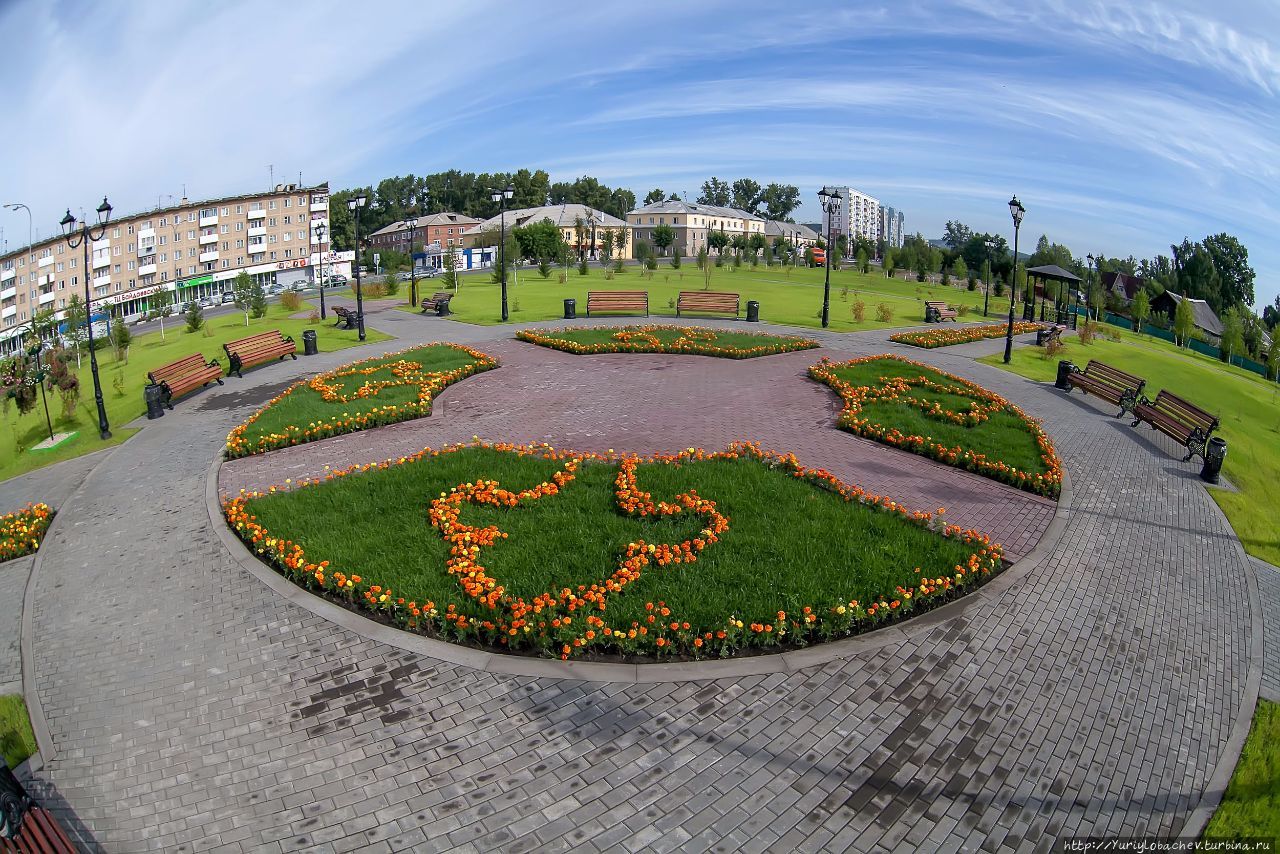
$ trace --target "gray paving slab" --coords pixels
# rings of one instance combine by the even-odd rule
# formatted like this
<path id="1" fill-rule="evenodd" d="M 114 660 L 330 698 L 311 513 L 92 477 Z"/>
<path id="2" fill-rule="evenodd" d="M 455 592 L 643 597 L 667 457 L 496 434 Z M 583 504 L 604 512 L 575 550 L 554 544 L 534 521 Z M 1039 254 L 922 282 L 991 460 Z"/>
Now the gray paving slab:
<path id="1" fill-rule="evenodd" d="M 917 637 L 798 672 L 728 678 L 706 683 L 620 684 L 483 673 L 368 641 L 281 599 L 230 559 L 203 510 L 206 470 L 229 429 L 300 370 L 317 370 L 366 354 L 350 351 L 260 369 L 166 416 L 104 459 L 68 504 L 47 539 L 32 614 L 36 689 L 55 751 L 32 785 L 86 846 L 108 851 L 188 850 L 230 844 L 249 850 L 490 850 L 502 815 L 513 845 L 553 849 L 621 848 L 649 841 L 688 850 L 751 845 L 774 780 L 787 780 L 766 825 L 782 847 L 884 851 L 927 839 L 941 850 L 1016 850 L 1042 838 L 1095 833 L 1176 834 L 1218 769 L 1246 695 L 1250 649 L 1249 571 L 1216 505 L 1169 447 L 1134 433 L 1092 403 L 940 351 L 912 354 L 1005 394 L 1045 422 L 1071 475 L 1076 498 L 1060 545 L 1005 594 Z M 403 340 L 369 348 L 369 353 L 442 338 L 480 342 L 499 333 L 405 314 L 378 320 Z M 824 344 L 852 353 L 883 352 L 883 335 L 824 337 Z M 167 459 L 163 484 L 146 460 Z"/>

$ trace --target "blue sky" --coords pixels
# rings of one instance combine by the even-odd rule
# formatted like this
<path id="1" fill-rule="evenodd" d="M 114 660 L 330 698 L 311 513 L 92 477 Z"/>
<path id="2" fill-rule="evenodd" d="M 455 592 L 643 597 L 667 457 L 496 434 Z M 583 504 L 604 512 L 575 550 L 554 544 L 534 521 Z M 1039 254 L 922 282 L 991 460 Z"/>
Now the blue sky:
<path id="1" fill-rule="evenodd" d="M 1168 252 L 1168 244 L 1226 230 L 1249 248 L 1259 308 L 1280 293 L 1280 108 L 1280 5 L 1266 0 L 1202 2 L 932 2 L 788 4 L 736 2 L 618 4 L 516 3 L 92 3 L 31 1 L 0 4 L 0 31 L 10 35 L 0 61 L 0 86 L 9 99 L 0 199 L 29 204 L 39 232 L 49 234 L 68 205 L 92 210 L 105 192 L 120 212 L 149 208 L 185 192 L 193 199 L 253 191 L 275 180 L 329 181 L 339 188 L 393 174 L 545 168 L 558 180 L 589 174 L 642 195 L 653 187 L 695 194 L 706 176 L 796 183 L 805 202 L 796 219 L 818 220 L 815 191 L 824 183 L 852 185 L 904 211 L 908 230 L 939 237 L 945 220 L 958 218 L 978 230 L 1012 231 L 1005 201 L 1015 192 L 1026 206 L 1023 247 L 1045 234 L 1076 252 L 1139 257 Z M 26 215 L 0 211 L 9 246 L 26 241 Z"/>

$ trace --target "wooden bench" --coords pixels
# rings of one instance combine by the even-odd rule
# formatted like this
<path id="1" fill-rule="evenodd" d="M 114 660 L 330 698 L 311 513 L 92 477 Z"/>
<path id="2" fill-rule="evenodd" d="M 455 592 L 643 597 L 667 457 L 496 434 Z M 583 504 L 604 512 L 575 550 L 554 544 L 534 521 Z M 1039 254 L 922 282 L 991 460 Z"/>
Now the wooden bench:
<path id="1" fill-rule="evenodd" d="M 1092 394 L 1121 407 L 1118 417 L 1133 409 L 1145 385 L 1145 380 L 1095 360 L 1091 360 L 1083 372 L 1077 368 L 1067 376 L 1068 394 L 1074 388 L 1080 388 L 1085 394 Z"/>
<path id="2" fill-rule="evenodd" d="M 279 330 L 274 330 L 223 344 L 229 359 L 228 374 L 233 373 L 242 378 L 243 369 L 275 359 L 282 359 L 286 356 L 290 356 L 296 361 L 296 347 L 292 338 L 281 334 Z"/>
<path id="3" fill-rule="evenodd" d="M 1135 427 L 1142 422 L 1150 424 L 1152 428 L 1164 433 L 1189 450 L 1183 462 L 1189 461 L 1193 456 L 1199 456 L 1203 459 L 1211 433 L 1219 426 L 1219 419 L 1167 390 L 1161 390 L 1152 402 L 1143 395 L 1131 412 L 1136 417 L 1131 426 Z"/>
<path id="4" fill-rule="evenodd" d="M 36 804 L 30 797 L 4 763 L 0 760 L 0 853 L 5 854 L 75 854 L 76 848 L 51 814 Z"/>
<path id="5" fill-rule="evenodd" d="M 588 295 L 586 315 L 590 317 L 593 313 L 616 313 L 643 312 L 645 316 L 649 316 L 648 295 L 647 291 L 590 291 Z"/>
<path id="6" fill-rule="evenodd" d="M 942 301 L 925 301 L 925 322 L 941 322 L 944 320 L 949 319 L 955 322 L 957 318 L 957 312 L 949 307 L 948 304 Z"/>
<path id="7" fill-rule="evenodd" d="M 1038 332 L 1036 346 L 1046 346 L 1052 343 L 1061 344 L 1061 334 L 1067 327 L 1063 325 L 1058 325 L 1054 324 L 1043 328 Z"/>
<path id="8" fill-rule="evenodd" d="M 690 311 L 705 313 L 726 313 L 738 317 L 740 302 L 740 295 L 735 293 L 702 291 L 681 291 L 678 297 L 677 304 L 677 316 Z"/>
<path id="9" fill-rule="evenodd" d="M 448 306 L 453 294 L 446 292 L 437 292 L 430 297 L 422 300 L 421 305 L 421 309 L 424 314 L 434 310 L 435 314 L 442 317 L 449 313 Z"/>
<path id="10" fill-rule="evenodd" d="M 162 390 L 162 404 L 172 410 L 172 399 L 198 388 L 202 388 L 215 381 L 222 386 L 222 371 L 220 363 L 216 360 L 205 361 L 204 357 L 197 353 L 150 371 L 147 376 L 151 384 L 160 386 Z"/>
<path id="11" fill-rule="evenodd" d="M 332 309 L 335 315 L 338 319 L 334 326 L 341 327 L 349 330 L 358 328 L 359 315 L 356 311 L 347 309 L 338 305 Z"/>

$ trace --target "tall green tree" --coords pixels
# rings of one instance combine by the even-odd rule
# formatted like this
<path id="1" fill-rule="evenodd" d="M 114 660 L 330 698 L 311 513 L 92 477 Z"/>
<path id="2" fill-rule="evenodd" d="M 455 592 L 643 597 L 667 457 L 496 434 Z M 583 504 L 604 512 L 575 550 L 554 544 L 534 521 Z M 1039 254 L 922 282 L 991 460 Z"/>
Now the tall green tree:
<path id="1" fill-rule="evenodd" d="M 789 222 L 791 213 L 800 206 L 800 195 L 799 190 L 796 186 L 774 183 L 769 183 L 760 193 L 759 203 L 765 207 L 765 216 L 769 219 Z"/>
<path id="2" fill-rule="evenodd" d="M 1147 295 L 1145 288 L 1140 288 L 1137 292 L 1131 305 L 1130 310 L 1134 324 L 1135 331 L 1141 334 L 1142 326 L 1150 315 L 1151 310 L 1150 301 Z"/>
<path id="3" fill-rule="evenodd" d="M 559 227 L 549 218 L 545 218 L 540 221 L 511 229 L 519 249 L 520 256 L 526 258 L 550 258 L 556 256 L 562 237 Z"/>
<path id="4" fill-rule="evenodd" d="M 1223 233 L 1207 236 L 1200 242 L 1210 257 L 1219 279 L 1219 304 L 1225 307 L 1235 305 L 1252 305 L 1254 301 L 1254 283 L 1256 276 L 1255 272 L 1249 264 L 1247 249 L 1233 236 Z"/>
<path id="5" fill-rule="evenodd" d="M 886 277 L 892 278 L 895 270 L 895 251 L 892 247 L 887 247 L 884 252 L 882 258 L 882 268 Z"/>
<path id="6" fill-rule="evenodd" d="M 446 249 L 442 259 L 443 273 L 442 282 L 442 286 L 448 289 L 452 289 L 456 295 L 459 285 L 459 277 L 457 274 L 457 258 L 453 251 Z"/>
<path id="7" fill-rule="evenodd" d="M 252 317 L 256 319 L 264 317 L 267 312 L 267 300 L 264 286 L 259 278 L 255 278 L 252 283 L 250 291 L 251 295 L 250 305 Z"/>
<path id="8" fill-rule="evenodd" d="M 81 352 L 83 344 L 87 337 L 87 324 L 88 320 L 85 303 L 78 293 L 73 293 L 69 298 L 64 313 L 64 321 L 66 325 L 65 337 L 71 342 L 76 354 L 77 371 L 81 365 Z"/>
<path id="9" fill-rule="evenodd" d="M 712 231 L 708 234 L 707 242 L 719 255 L 729 243 L 729 238 L 723 229 L 718 231 Z"/>
<path id="10" fill-rule="evenodd" d="M 664 191 L 660 188 L 655 188 L 646 195 L 644 199 L 644 204 L 647 205 L 663 201 L 665 197 Z"/>
<path id="11" fill-rule="evenodd" d="M 943 240 L 953 250 L 961 250 L 973 236 L 972 230 L 962 222 L 947 220 Z"/>
<path id="12" fill-rule="evenodd" d="M 246 326 L 248 326 L 254 298 L 253 287 L 253 278 L 246 271 L 241 271 L 232 281 L 234 303 L 235 307 L 244 313 Z"/>
<path id="13" fill-rule="evenodd" d="M 600 244 L 598 258 L 602 265 L 608 266 L 612 261 L 615 245 L 615 232 L 611 229 L 606 228 L 600 230 Z"/>
<path id="14" fill-rule="evenodd" d="M 962 281 L 968 278 L 968 269 L 966 264 L 962 255 L 957 255 L 950 268 L 950 273 L 953 278 Z"/>
<path id="15" fill-rule="evenodd" d="M 1194 330 L 1194 315 L 1189 299 L 1182 299 L 1177 301 L 1173 324 L 1178 346 L 1187 347 L 1191 336 Z"/>
<path id="16" fill-rule="evenodd" d="M 725 207 L 729 206 L 732 199 L 731 188 L 727 183 L 716 177 L 713 177 L 703 183 L 702 191 L 697 200 L 698 203 Z"/>
<path id="17" fill-rule="evenodd" d="M 857 252 L 856 261 L 859 272 L 866 274 L 869 273 L 870 265 L 868 253 L 865 247 L 860 247 Z"/>
<path id="18" fill-rule="evenodd" d="M 1220 349 L 1228 364 L 1232 357 L 1239 354 L 1245 348 L 1244 333 L 1244 320 L 1242 316 L 1242 308 L 1238 306 L 1231 306 L 1223 312 L 1221 319 L 1223 324 L 1220 342 Z"/>
<path id="19" fill-rule="evenodd" d="M 675 234 L 674 230 L 670 225 L 664 224 L 659 224 L 652 229 L 652 240 L 664 256 L 675 240 Z"/>
<path id="20" fill-rule="evenodd" d="M 761 187 L 758 182 L 750 178 L 739 178 L 732 183 L 732 207 L 749 212 L 754 212 L 761 198 Z"/>

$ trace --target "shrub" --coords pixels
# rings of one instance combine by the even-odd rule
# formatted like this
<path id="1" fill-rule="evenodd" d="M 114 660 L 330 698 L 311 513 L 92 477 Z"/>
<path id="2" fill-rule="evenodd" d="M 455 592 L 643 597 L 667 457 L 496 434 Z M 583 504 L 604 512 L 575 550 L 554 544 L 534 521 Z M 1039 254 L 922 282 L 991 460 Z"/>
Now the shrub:
<path id="1" fill-rule="evenodd" d="M 1005 287 L 1001 280 L 997 279 L 992 286 L 992 294 L 997 297 L 1003 296 Z"/>
<path id="2" fill-rule="evenodd" d="M 383 297 L 387 295 L 387 291 L 384 285 L 380 283 L 373 283 L 369 284 L 362 284 L 361 290 L 363 298 L 372 299 Z"/>
<path id="3" fill-rule="evenodd" d="M 204 325 L 204 320 L 203 311 L 198 302 L 193 300 L 190 304 L 185 314 L 186 328 L 188 332 L 198 332 Z"/>
<path id="4" fill-rule="evenodd" d="M 552 267 L 550 258 L 544 255 L 538 259 L 538 272 L 543 279 L 546 279 L 550 277 Z"/>
<path id="5" fill-rule="evenodd" d="M 622 258 L 617 258 L 614 262 L 613 268 L 614 272 L 619 273 L 624 273 L 624 263 Z"/>
<path id="6" fill-rule="evenodd" d="M 841 299 L 847 301 L 849 294 L 849 287 L 847 283 L 846 283 L 841 286 L 840 295 Z"/>
<path id="7" fill-rule="evenodd" d="M 318 311 L 314 310 L 308 315 L 308 323 L 314 325 L 319 323 L 321 318 Z"/>
<path id="8" fill-rule="evenodd" d="M 881 322 L 887 323 L 892 321 L 894 316 L 894 308 L 886 303 L 879 303 L 877 306 L 877 320 Z"/>
<path id="9" fill-rule="evenodd" d="M 679 269 L 681 265 L 681 256 L 678 250 L 673 252 L 671 260 L 671 265 L 672 269 Z"/>
<path id="10" fill-rule="evenodd" d="M 1045 360 L 1053 360 L 1065 350 L 1065 346 L 1059 338 L 1052 338 L 1046 341 L 1041 354 L 1041 358 Z"/>
<path id="11" fill-rule="evenodd" d="M 977 279 L 971 274 L 968 279 L 967 286 L 967 290 L 971 292 L 976 291 L 977 287 Z"/>
<path id="12" fill-rule="evenodd" d="M 282 307 L 291 312 L 295 312 L 300 310 L 302 306 L 302 298 L 297 292 L 291 291 L 286 291 L 281 294 L 280 303 Z"/>
<path id="13" fill-rule="evenodd" d="M 1087 319 L 1083 319 L 1079 324 L 1077 330 L 1078 341 L 1083 345 L 1091 345 L 1096 332 L 1095 324 Z"/>
<path id="14" fill-rule="evenodd" d="M 587 276 L 589 271 L 587 259 L 586 259 L 585 254 L 581 259 L 578 266 L 578 275 Z"/>
<path id="15" fill-rule="evenodd" d="M 513 296 L 511 303 L 511 309 L 513 313 L 521 311 L 520 301 L 518 296 Z"/>
<path id="16" fill-rule="evenodd" d="M 558 282 L 561 284 L 567 284 L 567 277 L 565 273 L 560 273 L 558 277 Z"/>
<path id="17" fill-rule="evenodd" d="M 112 380 L 112 385 L 117 397 L 124 397 L 126 387 L 123 369 L 117 369 Z"/>
<path id="18" fill-rule="evenodd" d="M 614 271 L 609 269 L 605 274 L 605 279 L 611 281 L 615 278 Z"/>
<path id="19" fill-rule="evenodd" d="M 390 296 L 394 296 L 398 293 L 400 281 L 399 276 L 395 273 L 389 273 L 384 280 L 383 286 L 386 294 Z"/>
<path id="20" fill-rule="evenodd" d="M 677 304 L 676 298 L 672 297 L 668 301 L 668 308 L 675 309 Z"/>
<path id="21" fill-rule="evenodd" d="M 645 266 L 647 270 L 652 271 L 656 270 L 658 265 L 656 257 L 651 255 L 645 258 Z"/>
<path id="22" fill-rule="evenodd" d="M 860 323 L 865 320 L 866 304 L 861 300 L 856 300 L 852 307 L 852 313 L 856 322 Z"/>
<path id="23" fill-rule="evenodd" d="M 958 305 L 956 310 L 958 317 L 963 317 L 967 315 L 971 309 L 967 304 L 962 303 Z"/>

